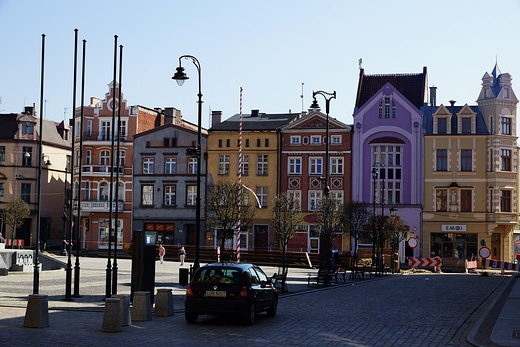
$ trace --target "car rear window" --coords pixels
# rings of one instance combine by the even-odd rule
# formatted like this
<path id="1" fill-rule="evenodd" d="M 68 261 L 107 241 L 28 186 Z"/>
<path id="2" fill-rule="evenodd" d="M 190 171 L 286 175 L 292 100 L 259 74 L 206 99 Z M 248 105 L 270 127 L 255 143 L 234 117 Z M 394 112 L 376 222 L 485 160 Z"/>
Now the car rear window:
<path id="1" fill-rule="evenodd" d="M 240 269 L 232 268 L 204 268 L 199 272 L 197 277 L 195 277 L 193 283 L 196 284 L 233 284 L 238 285 L 242 284 L 241 273 Z"/>

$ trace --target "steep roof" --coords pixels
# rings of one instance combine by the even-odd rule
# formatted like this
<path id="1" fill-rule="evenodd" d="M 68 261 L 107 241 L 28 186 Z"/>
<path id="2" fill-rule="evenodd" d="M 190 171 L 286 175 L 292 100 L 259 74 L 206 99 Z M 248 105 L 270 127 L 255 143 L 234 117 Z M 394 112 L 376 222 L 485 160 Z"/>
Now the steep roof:
<path id="1" fill-rule="evenodd" d="M 425 66 L 422 73 L 412 74 L 383 74 L 367 75 L 364 73 L 364 69 L 360 69 L 360 73 L 355 106 L 355 111 L 361 107 L 376 93 L 387 83 L 391 84 L 419 110 L 427 100 L 427 69 Z"/>
<path id="2" fill-rule="evenodd" d="M 257 115 L 253 114 L 242 114 L 242 131 L 274 131 L 279 128 L 294 121 L 299 118 L 300 114 L 296 113 L 275 114 L 257 113 Z M 211 127 L 208 131 L 239 131 L 240 118 L 240 114 L 236 114 L 222 122 Z"/>

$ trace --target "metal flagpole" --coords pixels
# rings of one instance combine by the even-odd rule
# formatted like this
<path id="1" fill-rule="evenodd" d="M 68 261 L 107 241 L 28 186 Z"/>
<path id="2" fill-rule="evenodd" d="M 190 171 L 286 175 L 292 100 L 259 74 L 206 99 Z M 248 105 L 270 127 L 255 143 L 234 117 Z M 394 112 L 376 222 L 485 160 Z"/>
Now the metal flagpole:
<path id="1" fill-rule="evenodd" d="M 240 111 L 239 134 L 239 144 L 238 167 L 238 181 L 239 185 L 238 204 L 238 212 L 237 235 L 237 245 L 236 249 L 237 255 L 237 259 L 236 257 L 237 262 L 240 262 L 241 242 L 241 216 L 242 194 L 242 121 L 243 117 L 242 112 L 242 92 L 244 88 L 240 87 Z"/>

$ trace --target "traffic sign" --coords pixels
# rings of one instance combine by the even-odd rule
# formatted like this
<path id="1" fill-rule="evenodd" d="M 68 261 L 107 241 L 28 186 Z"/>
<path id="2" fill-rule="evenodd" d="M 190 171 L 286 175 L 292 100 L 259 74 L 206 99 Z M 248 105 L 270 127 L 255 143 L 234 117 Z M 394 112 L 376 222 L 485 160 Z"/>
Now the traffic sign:
<path id="1" fill-rule="evenodd" d="M 485 259 L 489 257 L 491 254 L 491 252 L 489 248 L 487 247 L 481 247 L 479 251 L 479 255 L 480 257 Z"/>
<path id="2" fill-rule="evenodd" d="M 416 248 L 418 245 L 418 239 L 415 237 L 410 237 L 408 240 L 408 246 L 411 248 Z"/>
<path id="3" fill-rule="evenodd" d="M 408 258 L 409 262 L 409 266 L 415 267 L 430 266 L 440 266 L 442 262 L 441 258 L 437 257 L 431 258 L 417 258 L 412 257 Z"/>

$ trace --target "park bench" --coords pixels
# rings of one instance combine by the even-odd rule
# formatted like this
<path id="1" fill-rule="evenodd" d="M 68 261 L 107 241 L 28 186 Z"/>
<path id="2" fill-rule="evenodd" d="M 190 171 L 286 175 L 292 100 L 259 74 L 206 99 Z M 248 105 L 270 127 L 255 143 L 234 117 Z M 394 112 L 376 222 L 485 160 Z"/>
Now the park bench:
<path id="1" fill-rule="evenodd" d="M 287 283 L 286 284 L 287 278 L 287 272 L 283 274 L 279 274 L 275 273 L 272 277 L 273 284 L 277 290 L 277 291 L 282 293 L 286 293 L 288 292 Z"/>
<path id="2" fill-rule="evenodd" d="M 336 277 L 336 283 L 337 281 L 337 272 L 330 272 L 326 269 L 322 270 L 319 270 L 317 274 L 309 274 L 308 279 L 308 286 L 310 286 L 312 280 L 313 281 L 314 281 L 317 286 L 323 285 L 325 286 L 330 284 L 332 280 L 333 277 Z"/>

